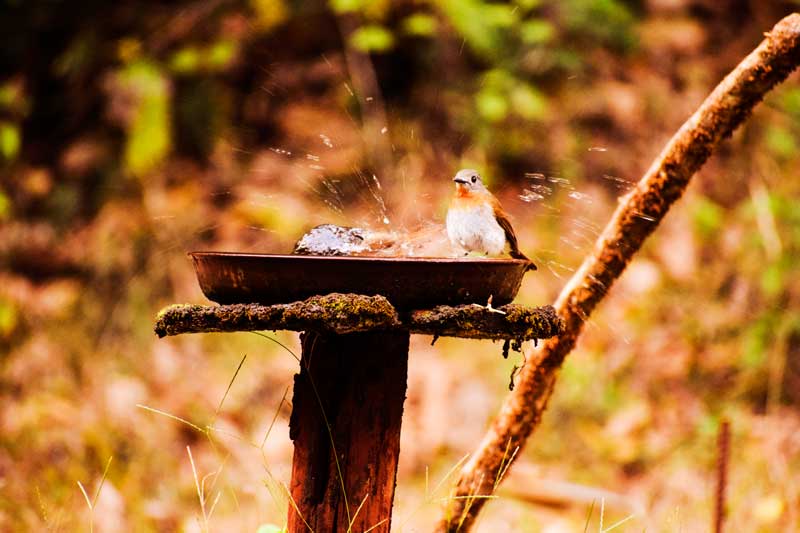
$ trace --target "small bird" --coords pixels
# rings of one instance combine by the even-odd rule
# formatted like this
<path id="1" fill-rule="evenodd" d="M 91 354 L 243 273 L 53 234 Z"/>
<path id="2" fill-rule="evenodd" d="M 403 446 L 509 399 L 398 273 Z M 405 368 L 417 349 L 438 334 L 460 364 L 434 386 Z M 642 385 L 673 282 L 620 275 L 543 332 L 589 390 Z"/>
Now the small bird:
<path id="1" fill-rule="evenodd" d="M 520 251 L 515 233 L 508 217 L 501 207 L 499 202 L 484 185 L 477 171 L 470 169 L 463 169 L 458 171 L 453 180 L 456 185 L 456 191 L 448 210 L 446 220 L 447 234 L 452 244 L 468 252 L 473 251 L 490 255 L 500 255 L 508 242 L 511 257 L 530 261 L 529 270 L 535 270 L 536 266 Z"/>

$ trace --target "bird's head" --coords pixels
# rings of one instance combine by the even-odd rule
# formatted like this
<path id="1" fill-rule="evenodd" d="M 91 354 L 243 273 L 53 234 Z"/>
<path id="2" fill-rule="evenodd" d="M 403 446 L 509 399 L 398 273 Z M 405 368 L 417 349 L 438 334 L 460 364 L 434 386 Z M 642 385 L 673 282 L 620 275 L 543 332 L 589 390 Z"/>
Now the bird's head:
<path id="1" fill-rule="evenodd" d="M 462 169 L 457 172 L 453 179 L 456 184 L 456 188 L 459 193 L 480 192 L 487 191 L 478 172 L 472 169 Z"/>

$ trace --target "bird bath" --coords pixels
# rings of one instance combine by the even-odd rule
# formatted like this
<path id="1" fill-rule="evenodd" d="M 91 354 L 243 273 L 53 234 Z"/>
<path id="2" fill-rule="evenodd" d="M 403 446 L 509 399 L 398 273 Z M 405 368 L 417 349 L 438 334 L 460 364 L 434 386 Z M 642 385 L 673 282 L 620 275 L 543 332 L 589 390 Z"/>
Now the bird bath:
<path id="1" fill-rule="evenodd" d="M 406 392 L 409 339 L 411 333 L 521 341 L 556 336 L 564 327 L 551 306 L 528 308 L 511 304 L 531 263 L 521 259 L 342 257 L 195 252 L 191 254 L 202 291 L 220 306 L 173 305 L 159 312 L 155 329 L 159 337 L 194 332 L 282 329 L 301 331 L 302 356 L 300 372 L 295 376 L 290 431 L 294 446 L 288 531 L 389 531 L 398 459 L 402 413 Z"/>

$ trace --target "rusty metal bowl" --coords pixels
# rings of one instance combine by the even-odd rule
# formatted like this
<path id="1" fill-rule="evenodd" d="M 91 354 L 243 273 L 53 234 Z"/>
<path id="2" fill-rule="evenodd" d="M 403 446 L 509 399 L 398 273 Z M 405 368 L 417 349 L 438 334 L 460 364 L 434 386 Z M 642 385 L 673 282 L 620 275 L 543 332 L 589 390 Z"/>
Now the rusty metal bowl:
<path id="1" fill-rule="evenodd" d="M 516 296 L 529 263 L 525 260 L 489 258 L 407 258 L 277 255 L 213 252 L 191 252 L 201 290 L 211 300 L 221 304 L 242 303 L 287 303 L 334 292 L 384 296 L 399 309 L 425 308 L 443 304 L 452 305 L 471 303 L 486 304 L 491 295 L 494 306 L 510 303 Z"/>

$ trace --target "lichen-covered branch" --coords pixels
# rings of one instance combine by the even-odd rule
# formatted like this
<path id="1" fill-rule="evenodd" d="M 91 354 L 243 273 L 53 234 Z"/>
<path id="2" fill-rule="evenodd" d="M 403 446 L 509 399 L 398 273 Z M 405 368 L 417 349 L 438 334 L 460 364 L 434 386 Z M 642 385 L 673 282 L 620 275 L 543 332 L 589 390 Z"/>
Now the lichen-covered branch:
<path id="1" fill-rule="evenodd" d="M 564 288 L 555 305 L 558 314 L 565 320 L 566 330 L 531 353 L 514 389 L 506 399 L 499 414 L 476 451 L 463 468 L 436 529 L 442 532 L 467 531 L 508 465 L 538 425 L 554 387 L 558 370 L 566 356 L 573 348 L 586 320 L 650 234 L 654 231 L 669 209 L 682 195 L 692 175 L 703 165 L 714 149 L 740 125 L 769 90 L 782 81 L 800 64 L 800 14 L 792 14 L 779 22 L 756 49 L 741 62 L 715 89 L 673 137 L 633 190 L 625 196 L 597 241 L 594 249 Z"/>
<path id="2" fill-rule="evenodd" d="M 558 335 L 563 328 L 563 323 L 552 306 L 530 308 L 514 304 L 509 304 L 494 311 L 478 305 L 440 306 L 430 310 L 411 311 L 406 323 L 412 332 L 432 335 L 479 339 L 517 339 L 521 340 L 544 339 Z"/>
<path id="3" fill-rule="evenodd" d="M 383 297 L 333 293 L 326 295 L 312 297 L 302 301 L 285 304 L 266 305 L 256 304 L 236 304 L 216 306 L 190 305 L 171 305 L 159 312 L 155 327 L 156 334 L 160 337 L 185 333 L 272 330 L 314 331 L 328 333 L 343 334 L 400 327 L 400 322 L 396 309 Z"/>
<path id="4" fill-rule="evenodd" d="M 413 311 L 401 318 L 385 297 L 335 293 L 288 304 L 265 305 L 255 304 L 239 304 L 215 306 L 191 305 L 174 305 L 166 307 L 158 314 L 155 329 L 159 337 L 184 333 L 277 330 L 312 331 L 341 334 L 379 330 L 407 330 L 413 333 L 470 338 L 526 340 L 551 338 L 563 329 L 563 323 L 551 306 L 531 308 L 511 304 L 495 310 L 478 305 L 440 306 L 430 310 Z"/>

